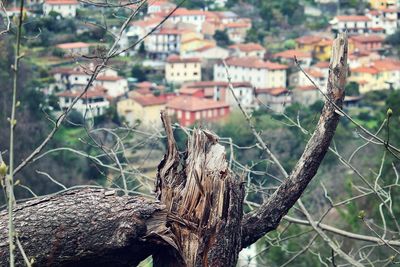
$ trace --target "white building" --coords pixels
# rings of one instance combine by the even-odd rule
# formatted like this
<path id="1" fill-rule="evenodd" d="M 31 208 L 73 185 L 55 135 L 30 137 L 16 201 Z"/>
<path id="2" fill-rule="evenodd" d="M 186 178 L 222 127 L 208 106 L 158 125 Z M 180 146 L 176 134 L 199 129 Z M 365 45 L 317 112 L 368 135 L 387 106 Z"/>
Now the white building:
<path id="1" fill-rule="evenodd" d="M 165 0 L 157 0 L 155 1 L 151 1 L 147 2 L 149 3 L 147 10 L 147 13 L 150 14 L 160 13 L 162 12 L 166 13 L 172 11 L 176 6 L 176 4 L 170 2 Z"/>
<path id="2" fill-rule="evenodd" d="M 248 57 L 244 58 L 230 58 L 226 60 L 226 62 L 232 82 L 250 82 L 255 88 L 265 88 L 286 87 L 286 71 L 288 67 L 286 65 L 270 62 L 266 62 L 258 58 L 252 57 Z M 227 73 L 224 64 L 221 62 L 214 65 L 214 80 L 227 81 Z"/>
<path id="3" fill-rule="evenodd" d="M 81 67 L 74 68 L 56 68 L 51 71 L 56 82 L 51 86 L 50 90 L 61 90 L 78 91 L 82 89 L 89 83 L 91 76 L 91 69 L 84 69 Z M 121 95 L 128 91 L 128 85 L 127 80 L 119 76 L 116 71 L 110 69 L 106 69 L 99 74 L 96 79 L 93 83 L 94 86 L 101 87 L 105 89 L 105 93 L 110 97 L 116 97 Z"/>
<path id="4" fill-rule="evenodd" d="M 346 29 L 349 34 L 359 34 L 372 32 L 373 26 L 372 19 L 367 16 L 351 15 L 347 15 L 349 16 L 336 16 L 333 20 L 329 21 L 332 26 L 332 30 L 335 32 L 342 32 L 346 31 Z"/>
<path id="5" fill-rule="evenodd" d="M 82 96 L 76 103 L 73 108 L 75 110 L 79 112 L 85 118 L 91 118 L 99 116 L 104 114 L 106 110 L 110 107 L 110 103 L 107 98 L 106 89 L 101 87 L 92 87 L 85 93 Z M 61 109 L 65 110 L 69 108 L 75 98 L 81 95 L 83 91 L 81 90 L 67 90 L 56 95 L 59 99 L 59 104 Z"/>
<path id="6" fill-rule="evenodd" d="M 287 90 L 286 88 L 280 87 L 278 88 L 261 88 L 256 90 L 256 95 L 259 108 L 263 108 L 267 107 L 273 111 L 278 112 L 283 112 L 286 106 L 290 105 L 292 102 L 292 96 L 291 91 Z"/>
<path id="7" fill-rule="evenodd" d="M 399 24 L 398 16 L 399 10 L 392 8 L 385 8 L 387 9 L 377 10 L 373 10 L 367 13 L 367 15 L 371 20 L 371 27 L 378 29 L 381 28 L 384 30 L 384 33 L 390 35 L 395 33 L 398 28 Z"/>
<path id="8" fill-rule="evenodd" d="M 184 52 L 181 57 L 195 57 L 200 58 L 204 60 L 210 60 L 225 59 L 229 57 L 229 50 L 226 49 L 218 46 L 213 45 L 209 45 L 207 46 L 201 47 L 195 50 Z"/>
<path id="9" fill-rule="evenodd" d="M 194 25 L 195 29 L 197 32 L 201 32 L 203 24 L 206 20 L 206 14 L 204 11 L 200 10 L 189 10 L 185 8 L 179 8 L 170 16 L 169 20 L 176 24 L 179 23 L 185 23 Z"/>
<path id="10" fill-rule="evenodd" d="M 67 56 L 75 56 L 86 55 L 89 53 L 89 49 L 91 45 L 87 43 L 81 42 L 75 42 L 71 43 L 67 43 L 57 44 L 56 47 L 61 49 L 64 50 Z"/>
<path id="11" fill-rule="evenodd" d="M 46 0 L 43 5 L 43 12 L 46 16 L 47 15 L 52 11 L 59 13 L 63 17 L 75 17 L 76 15 L 76 11 L 79 6 L 79 2 L 76 0 Z"/>
<path id="12" fill-rule="evenodd" d="M 264 58 L 266 50 L 265 49 L 262 45 L 255 43 L 245 43 L 241 44 L 238 44 L 232 45 L 228 47 L 230 49 L 231 55 L 231 56 L 238 57 L 256 57 L 261 59 L 265 59 Z"/>
<path id="13" fill-rule="evenodd" d="M 167 29 L 163 28 L 155 32 L 149 36 L 145 40 L 145 49 L 152 57 L 157 58 L 165 59 L 168 55 L 173 54 L 180 54 L 180 49 L 182 37 L 184 30 L 172 29 Z"/>

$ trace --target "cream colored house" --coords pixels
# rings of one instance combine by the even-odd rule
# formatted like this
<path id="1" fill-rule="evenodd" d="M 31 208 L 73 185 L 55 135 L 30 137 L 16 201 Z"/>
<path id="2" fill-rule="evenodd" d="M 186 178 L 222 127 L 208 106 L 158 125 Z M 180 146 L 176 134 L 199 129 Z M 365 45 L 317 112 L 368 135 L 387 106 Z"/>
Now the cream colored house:
<path id="1" fill-rule="evenodd" d="M 288 68 L 286 65 L 265 61 L 262 60 L 256 57 L 250 57 L 236 58 L 232 57 L 227 59 L 226 62 L 232 82 L 250 82 L 255 88 L 269 88 L 286 87 L 286 72 Z M 221 81 L 228 81 L 227 72 L 223 63 L 221 62 L 214 65 L 214 80 Z"/>
<path id="2" fill-rule="evenodd" d="M 75 0 L 46 0 L 43 5 L 43 12 L 46 16 L 47 15 L 52 11 L 59 13 L 63 17 L 75 17 L 76 15 L 76 11 L 79 6 L 79 2 Z"/>
<path id="3" fill-rule="evenodd" d="M 176 55 L 171 55 L 173 56 L 168 57 L 165 67 L 165 76 L 166 82 L 171 83 L 175 83 L 180 84 L 185 82 L 196 81 L 201 81 L 201 60 L 198 58 L 182 58 Z"/>
<path id="4" fill-rule="evenodd" d="M 160 118 L 160 111 L 164 109 L 167 102 L 167 97 L 161 96 L 145 95 L 147 96 L 135 96 L 131 97 L 121 100 L 117 103 L 117 109 L 118 115 L 124 117 L 128 124 L 132 126 L 138 123 L 142 126 L 146 128 L 150 128 L 152 127 L 159 128 L 162 126 Z"/>

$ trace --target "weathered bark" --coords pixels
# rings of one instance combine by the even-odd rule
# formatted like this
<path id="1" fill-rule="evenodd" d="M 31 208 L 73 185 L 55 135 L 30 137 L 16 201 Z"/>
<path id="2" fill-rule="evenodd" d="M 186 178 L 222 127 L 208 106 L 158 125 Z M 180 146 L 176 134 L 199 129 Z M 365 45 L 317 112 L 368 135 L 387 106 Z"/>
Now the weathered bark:
<path id="1" fill-rule="evenodd" d="M 180 154 L 177 149 L 168 116 L 164 113 L 162 117 L 168 140 L 168 151 L 160 165 L 157 179 L 156 190 L 158 199 L 165 205 L 168 212 L 169 224 L 173 239 L 177 257 L 167 262 L 164 254 L 156 256 L 155 265 L 182 266 L 235 266 L 241 246 L 241 229 L 242 207 L 244 191 L 241 181 L 230 172 L 225 157 L 225 148 L 218 143 L 215 135 L 205 130 L 195 129 L 193 133 L 189 138 L 187 152 Z"/>
<path id="2" fill-rule="evenodd" d="M 245 216 L 242 223 L 243 227 L 242 244 L 245 247 L 253 243 L 268 232 L 274 230 L 279 224 L 282 218 L 300 197 L 303 192 L 316 173 L 330 145 L 340 118 L 338 108 L 342 108 L 347 74 L 347 38 L 346 34 L 340 34 L 334 42 L 330 64 L 327 93 L 328 100 L 326 100 L 318 124 L 303 153 L 290 175 L 279 187 L 273 194 L 259 209 Z"/>
<path id="3" fill-rule="evenodd" d="M 162 211 L 162 206 L 151 201 L 139 197 L 117 196 L 114 191 L 109 191 L 102 189 L 81 189 L 68 191 L 57 195 L 35 199 L 16 206 L 14 220 L 16 232 L 28 257 L 34 259 L 36 266 L 135 266 L 142 260 L 154 252 L 151 242 L 144 242 L 153 239 L 148 234 L 159 229 L 160 222 L 165 223 L 166 213 Z M 8 266 L 7 212 L 3 210 L 0 214 L 0 266 Z M 21 254 L 16 248 L 17 266 L 25 266 Z"/>
<path id="4" fill-rule="evenodd" d="M 215 135 L 205 130 L 195 129 L 189 138 L 186 152 L 182 153 L 177 150 L 169 120 L 165 113 L 162 117 L 167 134 L 168 148 L 166 155 L 159 165 L 156 183 L 156 192 L 157 200 L 147 200 L 143 198 L 127 196 L 117 196 L 114 192 L 104 189 L 90 189 L 70 190 L 63 193 L 36 199 L 15 206 L 14 219 L 16 232 L 29 258 L 34 258 L 37 266 L 134 266 L 149 255 L 153 255 L 155 266 L 235 266 L 240 249 L 251 244 L 268 232 L 276 228 L 282 218 L 299 198 L 315 174 L 328 148 L 339 120 L 336 107 L 342 107 L 347 68 L 347 37 L 341 35 L 335 42 L 331 61 L 328 91 L 330 101 L 326 102 L 316 129 L 299 161 L 290 175 L 270 198 L 257 210 L 247 215 L 242 219 L 242 211 L 244 192 L 242 181 L 229 171 L 225 156 L 225 151 Z M 7 223 L 7 212 L 3 210 L 0 214 L 0 266 L 7 266 L 8 256 Z M 17 248 L 17 266 L 23 266 L 23 260 Z"/>

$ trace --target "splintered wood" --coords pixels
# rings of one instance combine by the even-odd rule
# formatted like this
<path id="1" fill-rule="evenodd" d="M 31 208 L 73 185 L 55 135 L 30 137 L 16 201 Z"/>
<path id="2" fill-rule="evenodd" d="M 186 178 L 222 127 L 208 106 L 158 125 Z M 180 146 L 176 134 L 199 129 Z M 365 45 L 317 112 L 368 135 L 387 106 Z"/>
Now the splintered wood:
<path id="1" fill-rule="evenodd" d="M 224 265 L 235 266 L 237 255 L 240 249 L 240 242 L 241 236 L 240 223 L 242 216 L 242 204 L 244 192 L 238 177 L 234 176 L 230 171 L 225 156 L 225 148 L 218 143 L 218 137 L 209 131 L 199 129 L 195 129 L 192 135 L 188 138 L 187 151 L 180 154 L 177 149 L 169 119 L 166 114 L 162 112 L 162 118 L 167 135 L 168 147 L 164 160 L 160 163 L 156 186 L 157 197 L 162 204 L 166 206 L 168 222 L 167 224 L 170 228 L 170 233 L 175 244 L 171 244 L 176 248 L 179 255 L 182 259 L 180 265 L 187 266 L 217 266 Z"/>

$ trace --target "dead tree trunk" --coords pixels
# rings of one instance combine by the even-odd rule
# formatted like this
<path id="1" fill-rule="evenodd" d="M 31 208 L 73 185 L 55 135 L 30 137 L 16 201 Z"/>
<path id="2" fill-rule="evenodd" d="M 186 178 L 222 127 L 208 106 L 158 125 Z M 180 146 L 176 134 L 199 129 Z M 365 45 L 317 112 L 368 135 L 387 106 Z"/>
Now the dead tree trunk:
<path id="1" fill-rule="evenodd" d="M 244 190 L 242 181 L 229 170 L 225 157 L 225 150 L 218 142 L 217 136 L 205 130 L 195 129 L 188 140 L 187 151 L 182 153 L 177 150 L 171 126 L 166 114 L 161 115 L 167 134 L 167 153 L 159 165 L 156 183 L 156 200 L 127 196 L 119 196 L 113 191 L 102 189 L 91 189 L 69 190 L 52 196 L 38 198 L 15 206 L 13 218 L 17 235 L 29 259 L 33 258 L 37 266 L 135 266 L 148 255 L 153 255 L 155 266 L 214 266 L 236 266 L 239 251 L 278 226 L 281 219 L 297 201 L 314 176 L 328 149 L 340 117 L 338 109 L 342 106 L 347 69 L 347 36 L 341 35 L 335 40 L 329 74 L 328 97 L 317 127 L 302 156 L 290 175 L 269 199 L 257 210 L 249 214 L 242 220 Z M 0 266 L 8 266 L 7 212 L 3 210 L 0 214 Z M 25 266 L 20 252 L 16 249 L 17 266 Z"/>

